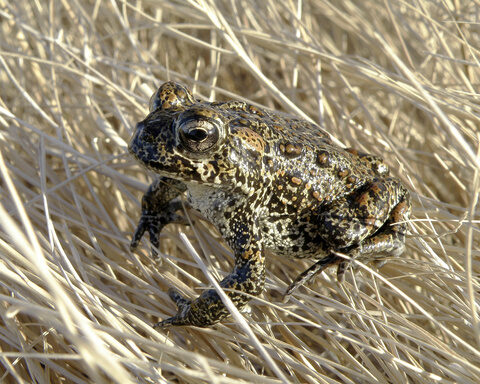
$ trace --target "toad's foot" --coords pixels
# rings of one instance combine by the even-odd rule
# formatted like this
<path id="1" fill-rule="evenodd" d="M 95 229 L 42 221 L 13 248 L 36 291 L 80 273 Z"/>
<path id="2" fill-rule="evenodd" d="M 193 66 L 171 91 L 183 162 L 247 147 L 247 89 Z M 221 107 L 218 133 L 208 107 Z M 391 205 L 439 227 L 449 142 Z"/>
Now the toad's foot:
<path id="1" fill-rule="evenodd" d="M 188 224 L 184 217 L 175 212 L 182 209 L 182 202 L 177 196 L 183 192 L 186 188 L 183 183 L 169 178 L 161 177 L 155 180 L 144 195 L 142 199 L 142 211 L 140 219 L 130 245 L 131 252 L 136 249 L 145 232 L 149 233 L 152 250 L 152 255 L 156 256 L 159 244 L 159 237 L 162 230 L 167 224 L 171 223 Z"/>
<path id="2" fill-rule="evenodd" d="M 328 267 L 338 262 L 338 256 L 332 253 L 320 260 L 299 275 L 295 279 L 290 285 L 283 296 L 283 301 L 286 302 L 294 291 L 301 286 L 308 283 L 312 279 Z"/>
<path id="3" fill-rule="evenodd" d="M 172 301 L 174 301 L 177 306 L 178 310 L 177 314 L 174 316 L 159 322 L 154 325 L 154 328 L 163 328 L 176 325 L 186 325 L 186 320 L 190 311 L 191 305 L 191 301 L 183 297 L 179 292 L 179 291 L 173 288 L 168 289 L 168 293 Z"/>
<path id="4" fill-rule="evenodd" d="M 258 295 L 264 289 L 265 275 L 265 267 L 263 251 L 254 245 L 250 245 L 247 249 L 237 254 L 235 264 L 233 271 L 220 282 L 220 286 L 225 289 L 225 293 L 232 301 L 235 306 L 240 310 L 248 303 L 252 296 Z M 168 293 L 171 299 L 176 303 L 178 310 L 177 314 L 156 324 L 155 327 L 181 326 L 185 325 L 201 327 L 207 327 L 217 323 L 229 315 L 229 312 L 215 289 L 210 289 L 203 292 L 199 297 L 192 301 L 186 299 L 175 289 L 169 289 Z"/>

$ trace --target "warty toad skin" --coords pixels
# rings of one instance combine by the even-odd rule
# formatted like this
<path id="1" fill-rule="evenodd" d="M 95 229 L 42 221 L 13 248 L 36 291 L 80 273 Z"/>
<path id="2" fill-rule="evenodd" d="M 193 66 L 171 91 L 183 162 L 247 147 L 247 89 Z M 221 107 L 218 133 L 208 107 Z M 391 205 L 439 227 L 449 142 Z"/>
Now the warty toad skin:
<path id="1" fill-rule="evenodd" d="M 235 254 L 235 264 L 231 273 L 219 283 L 238 308 L 244 307 L 250 298 L 242 294 L 258 295 L 263 291 L 265 279 L 265 251 L 269 250 L 283 257 L 312 258 L 317 262 L 297 277 L 287 291 L 287 295 L 328 266 L 337 264 L 340 276 L 347 265 L 337 252 L 366 262 L 384 256 L 399 256 L 404 250 L 406 224 L 411 210 L 409 193 L 399 180 L 389 175 L 388 167 L 378 157 L 334 145 L 327 135 L 316 125 L 294 117 L 260 108 L 239 101 L 209 102 L 196 100 L 187 88 L 175 82 L 166 82 L 156 91 L 150 102 L 150 113 L 137 125 L 128 148 L 139 162 L 158 175 L 142 199 L 142 215 L 131 244 L 132 249 L 136 248 L 145 231 L 149 232 L 152 244 L 157 248 L 159 235 L 165 224 L 184 221 L 177 211 L 182 207 L 178 196 L 186 191 L 190 206 L 199 211 L 214 224 Z M 188 325 L 204 327 L 217 323 L 227 316 L 228 312 L 214 289 L 207 290 L 194 300 L 185 299 L 176 289 L 170 289 L 169 294 L 179 308 L 176 315 L 160 322 L 157 326 Z"/>

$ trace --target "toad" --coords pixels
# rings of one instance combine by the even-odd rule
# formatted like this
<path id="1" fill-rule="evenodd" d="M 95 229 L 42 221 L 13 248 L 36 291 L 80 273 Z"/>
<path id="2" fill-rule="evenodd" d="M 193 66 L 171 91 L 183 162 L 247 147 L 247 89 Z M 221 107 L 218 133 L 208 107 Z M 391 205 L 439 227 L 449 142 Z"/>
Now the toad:
<path id="1" fill-rule="evenodd" d="M 411 207 L 409 192 L 399 180 L 389 175 L 388 168 L 379 157 L 334 145 L 328 135 L 317 125 L 292 116 L 256 107 L 241 101 L 212 102 L 200 101 L 183 85 L 167 81 L 156 91 L 150 101 L 150 111 L 146 118 L 138 123 L 129 145 L 129 150 L 139 162 L 158 176 L 142 198 L 142 214 L 131 243 L 132 251 L 136 248 L 145 231 L 149 233 L 153 247 L 159 247 L 159 234 L 168 223 L 186 222 L 177 212 L 183 207 L 179 196 L 186 191 L 189 205 L 198 211 L 216 227 L 234 253 L 235 263 L 232 272 L 221 281 L 220 286 L 239 309 L 245 306 L 252 295 L 260 295 L 265 282 L 265 251 L 269 250 L 282 257 L 314 259 L 315 263 L 297 277 L 287 290 L 287 295 L 329 266 L 337 264 L 340 277 L 347 266 L 347 258 L 366 262 L 388 256 L 398 256 L 404 251 L 406 229 Z M 224 319 L 229 313 L 214 289 L 206 290 L 197 299 L 189 300 L 172 287 L 168 294 L 178 307 L 177 314 L 158 323 L 159 327 L 184 325 L 208 327 Z"/>

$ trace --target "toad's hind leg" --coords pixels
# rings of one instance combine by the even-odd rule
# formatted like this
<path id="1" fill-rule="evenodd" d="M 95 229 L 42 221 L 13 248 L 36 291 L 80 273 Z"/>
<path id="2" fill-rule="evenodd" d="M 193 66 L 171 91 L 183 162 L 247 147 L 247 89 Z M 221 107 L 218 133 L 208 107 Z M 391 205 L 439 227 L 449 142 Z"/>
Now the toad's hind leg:
<path id="1" fill-rule="evenodd" d="M 297 276 L 294 281 L 290 284 L 285 293 L 283 298 L 285 302 L 291 294 L 298 288 L 303 285 L 308 283 L 311 279 L 324 270 L 328 267 L 336 263 L 338 258 L 335 254 L 332 253 L 318 261 L 306 270 Z"/>
<path id="2" fill-rule="evenodd" d="M 344 273 L 352 259 L 358 258 L 361 262 L 378 261 L 383 256 L 391 256 L 396 257 L 402 254 L 405 248 L 405 237 L 407 229 L 407 222 L 405 221 L 409 216 L 411 208 L 409 195 L 407 192 L 401 199 L 391 212 L 389 218 L 381 228 L 374 234 L 366 239 L 358 246 L 348 253 L 350 260 L 344 259 L 340 262 L 337 271 L 337 279 L 341 281 Z"/>
<path id="3" fill-rule="evenodd" d="M 407 228 L 407 224 L 405 221 L 409 216 L 411 207 L 409 193 L 401 186 L 395 191 L 398 197 L 397 203 L 390 212 L 387 219 L 384 223 L 377 231 L 353 245 L 344 246 L 332 251 L 298 276 L 288 288 L 284 297 L 286 299 L 290 295 L 299 287 L 307 283 L 314 277 L 328 267 L 332 265 L 338 264 L 337 274 L 337 278 L 341 281 L 345 271 L 352 259 L 357 259 L 363 262 L 368 262 L 378 259 L 380 255 L 385 256 L 398 256 L 404 251 L 405 245 L 405 235 Z M 350 259 L 348 260 L 336 255 L 335 252 L 346 254 Z"/>
<path id="4" fill-rule="evenodd" d="M 371 237 L 366 239 L 363 244 L 347 251 L 348 250 L 339 250 L 338 253 L 345 253 L 350 259 L 345 259 L 332 253 L 318 261 L 306 270 L 296 277 L 294 281 L 288 287 L 284 295 L 284 300 L 287 300 L 290 295 L 299 287 L 308 283 L 318 274 L 322 272 L 327 268 L 338 263 L 337 276 L 337 280 L 342 281 L 345 272 L 352 260 L 357 259 L 363 262 L 374 261 L 379 254 L 386 256 L 398 256 L 404 251 L 404 243 L 405 233 L 398 229 L 392 229 L 404 225 L 403 223 L 391 227 L 379 232 Z"/>

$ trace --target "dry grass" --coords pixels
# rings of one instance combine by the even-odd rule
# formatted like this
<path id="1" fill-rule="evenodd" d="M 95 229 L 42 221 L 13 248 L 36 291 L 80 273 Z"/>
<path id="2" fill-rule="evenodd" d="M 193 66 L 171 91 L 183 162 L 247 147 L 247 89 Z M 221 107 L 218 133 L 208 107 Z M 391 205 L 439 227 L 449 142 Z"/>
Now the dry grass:
<path id="1" fill-rule="evenodd" d="M 0 0 L 0 196 L 1 200 L 0 265 L 0 382 L 13 383 L 167 383 L 281 383 L 477 383 L 480 376 L 479 279 L 479 137 L 480 133 L 479 0 L 423 0 L 399 2 L 387 0 L 235 1 L 59 1 Z M 174 285 L 193 297 L 209 284 L 202 267 L 191 254 L 190 242 L 216 278 L 230 271 L 232 255 L 215 230 L 192 211 L 196 229 L 171 226 L 162 233 L 161 261 L 150 258 L 147 239 L 135 255 L 127 247 L 139 214 L 139 199 L 150 178 L 126 153 L 126 144 L 137 120 L 145 116 L 148 98 L 154 87 L 169 78 L 192 86 L 197 96 L 219 100 L 239 98 L 306 117 L 322 123 L 343 144 L 381 155 L 412 192 L 414 206 L 406 253 L 379 269 L 365 267 L 339 284 L 332 269 L 298 291 L 288 303 L 281 303 L 281 292 L 311 261 L 286 260 L 272 255 L 268 260 L 267 289 L 244 316 L 253 334 L 233 320 L 209 329 L 186 328 L 156 331 L 151 324 L 176 310 L 164 291 Z M 266 360 L 250 336 L 256 337 L 272 361 Z"/>

